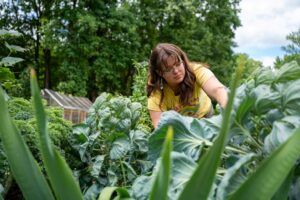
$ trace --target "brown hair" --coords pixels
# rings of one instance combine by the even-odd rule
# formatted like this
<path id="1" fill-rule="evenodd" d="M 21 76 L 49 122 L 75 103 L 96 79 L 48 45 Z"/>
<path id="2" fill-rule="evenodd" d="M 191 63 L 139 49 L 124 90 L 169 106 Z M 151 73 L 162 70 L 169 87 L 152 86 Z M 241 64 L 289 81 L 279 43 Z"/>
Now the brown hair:
<path id="1" fill-rule="evenodd" d="M 185 71 L 185 76 L 182 82 L 180 83 L 179 88 L 180 103 L 184 105 L 189 104 L 193 94 L 196 77 L 192 70 L 190 66 L 189 61 L 184 51 L 177 46 L 173 44 L 165 43 L 160 43 L 153 49 L 150 56 L 149 65 L 149 71 L 147 87 L 147 95 L 149 98 L 151 94 L 156 91 L 161 92 L 160 107 L 164 97 L 164 91 L 160 89 L 160 82 L 162 79 L 165 84 L 165 80 L 158 73 L 164 73 L 162 69 L 166 66 L 167 60 L 170 56 L 175 57 L 178 61 L 182 61 L 184 65 Z"/>

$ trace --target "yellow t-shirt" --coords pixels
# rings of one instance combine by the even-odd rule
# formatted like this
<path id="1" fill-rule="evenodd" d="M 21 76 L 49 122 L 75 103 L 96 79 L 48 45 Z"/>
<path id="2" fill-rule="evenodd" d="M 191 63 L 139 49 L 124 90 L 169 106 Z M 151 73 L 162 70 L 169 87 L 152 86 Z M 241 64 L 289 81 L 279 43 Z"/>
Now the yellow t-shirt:
<path id="1" fill-rule="evenodd" d="M 152 93 L 148 99 L 148 109 L 154 111 L 161 111 L 161 112 L 170 110 L 174 110 L 183 115 L 187 116 L 191 116 L 196 118 L 200 118 L 204 116 L 209 113 L 212 105 L 210 99 L 207 95 L 202 89 L 203 84 L 210 78 L 215 75 L 208 69 L 199 64 L 191 64 L 191 68 L 192 68 L 196 77 L 196 81 L 192 99 L 190 104 L 184 106 L 179 103 L 179 96 L 175 95 L 172 89 L 165 84 L 163 89 L 164 91 L 164 98 L 160 108 L 159 104 L 160 102 L 161 92 L 156 90 Z"/>

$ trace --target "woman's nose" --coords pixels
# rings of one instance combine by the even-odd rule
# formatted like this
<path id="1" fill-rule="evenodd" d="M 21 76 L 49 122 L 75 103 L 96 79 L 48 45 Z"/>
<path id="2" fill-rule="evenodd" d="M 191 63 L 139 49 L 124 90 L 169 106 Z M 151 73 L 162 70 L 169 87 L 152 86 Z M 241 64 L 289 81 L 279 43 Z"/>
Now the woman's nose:
<path id="1" fill-rule="evenodd" d="M 174 74 L 177 74 L 179 69 L 176 67 L 175 66 L 172 70 Z"/>

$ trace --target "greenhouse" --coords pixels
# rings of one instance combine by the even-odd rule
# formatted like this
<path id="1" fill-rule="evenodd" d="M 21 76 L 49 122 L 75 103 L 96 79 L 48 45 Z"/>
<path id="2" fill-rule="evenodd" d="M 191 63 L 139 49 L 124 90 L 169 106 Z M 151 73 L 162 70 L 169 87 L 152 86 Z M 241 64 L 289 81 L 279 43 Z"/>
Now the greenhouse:
<path id="1" fill-rule="evenodd" d="M 87 98 L 83 97 L 79 97 L 68 95 L 63 94 L 52 90 L 46 89 L 42 89 L 42 94 L 43 98 L 47 100 L 49 106 L 58 106 L 63 108 L 64 110 L 64 119 L 71 121 L 72 121 L 72 123 L 76 124 L 80 123 L 84 121 L 87 115 L 88 110 L 92 104 L 92 102 Z"/>

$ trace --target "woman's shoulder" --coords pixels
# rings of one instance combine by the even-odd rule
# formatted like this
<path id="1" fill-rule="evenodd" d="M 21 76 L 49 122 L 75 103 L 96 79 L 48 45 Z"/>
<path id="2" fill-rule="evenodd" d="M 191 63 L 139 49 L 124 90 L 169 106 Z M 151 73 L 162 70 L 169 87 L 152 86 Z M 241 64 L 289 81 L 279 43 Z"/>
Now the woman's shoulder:
<path id="1" fill-rule="evenodd" d="M 207 63 L 197 62 L 189 62 L 190 67 L 194 70 L 202 70 L 209 69 L 209 65 Z"/>
<path id="2" fill-rule="evenodd" d="M 204 63 L 193 62 L 192 61 L 190 65 L 193 70 L 193 71 L 196 76 L 196 80 L 197 82 L 201 87 L 210 77 L 214 76 L 213 72 L 210 70 L 208 64 Z"/>
<path id="3" fill-rule="evenodd" d="M 161 94 L 161 91 L 157 90 L 153 90 L 149 96 L 148 99 L 151 98 L 160 98 Z"/>

